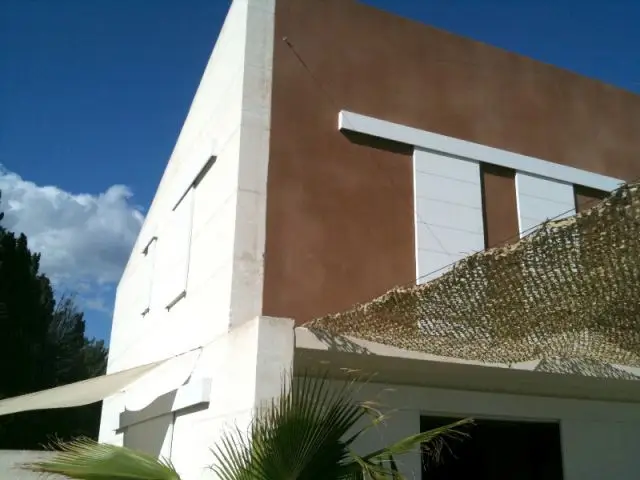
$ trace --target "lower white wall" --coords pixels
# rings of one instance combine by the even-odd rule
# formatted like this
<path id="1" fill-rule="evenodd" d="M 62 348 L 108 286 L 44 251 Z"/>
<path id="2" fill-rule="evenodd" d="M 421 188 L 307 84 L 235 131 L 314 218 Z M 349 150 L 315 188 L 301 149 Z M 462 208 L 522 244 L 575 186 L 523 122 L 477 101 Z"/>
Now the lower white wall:
<path id="1" fill-rule="evenodd" d="M 292 320 L 267 317 L 258 317 L 218 337 L 215 342 L 203 350 L 189 378 L 190 383 L 209 378 L 211 389 L 209 404 L 182 410 L 174 410 L 170 398 L 161 415 L 159 410 L 148 420 L 125 427 L 124 434 L 120 433 L 118 413 L 124 410 L 125 400 L 136 392 L 127 392 L 110 398 L 111 411 L 109 432 L 103 423 L 102 441 L 119 444 L 170 459 L 184 480 L 211 479 L 216 478 L 209 468 L 215 460 L 211 450 L 225 431 L 236 427 L 245 432 L 251 421 L 256 407 L 280 393 L 285 375 L 292 368 L 294 349 L 294 326 Z"/>
<path id="2" fill-rule="evenodd" d="M 585 420 L 565 420 L 561 422 L 565 476 L 566 480 L 601 480 L 605 479 L 626 480 L 637 479 L 640 475 L 640 441 L 638 437 L 640 422 L 636 421 L 593 421 Z M 610 409 L 615 409 L 615 405 L 611 405 Z"/>
<path id="3" fill-rule="evenodd" d="M 177 415 L 174 422 L 171 449 L 171 459 L 184 480 L 216 478 L 208 468 L 215 461 L 211 449 L 226 430 L 236 427 L 246 432 L 256 407 L 280 393 L 283 379 L 293 365 L 294 341 L 293 321 L 266 317 L 260 317 L 233 330 L 201 359 L 200 363 L 212 381 L 211 401 L 207 410 Z M 194 373 L 202 376 L 203 371 Z"/>
<path id="4" fill-rule="evenodd" d="M 138 423 L 131 425 L 124 430 L 123 439 L 123 446 L 155 456 L 159 458 L 170 458 L 172 442 L 174 415 L 170 413 Z"/>
<path id="5" fill-rule="evenodd" d="M 51 457 L 53 454 L 49 452 L 37 451 L 11 450 L 0 450 L 0 479 L 27 480 L 43 479 L 42 475 L 22 470 L 17 467 L 21 464 L 44 460 Z M 47 478 L 53 480 L 62 479 L 62 477 L 56 476 L 51 476 Z"/>
<path id="6" fill-rule="evenodd" d="M 373 431 L 356 446 L 359 453 L 367 453 L 375 450 L 383 444 L 418 432 L 420 415 L 464 416 L 519 420 L 556 421 L 560 423 L 565 480 L 636 480 L 640 471 L 640 438 L 637 434 L 640 429 L 640 405 L 537 397 L 374 384 L 367 384 L 358 393 L 359 400 L 375 400 L 386 408 L 394 411 L 386 424 Z M 408 478 L 420 479 L 421 465 L 419 455 L 410 455 L 400 459 L 403 472 Z"/>

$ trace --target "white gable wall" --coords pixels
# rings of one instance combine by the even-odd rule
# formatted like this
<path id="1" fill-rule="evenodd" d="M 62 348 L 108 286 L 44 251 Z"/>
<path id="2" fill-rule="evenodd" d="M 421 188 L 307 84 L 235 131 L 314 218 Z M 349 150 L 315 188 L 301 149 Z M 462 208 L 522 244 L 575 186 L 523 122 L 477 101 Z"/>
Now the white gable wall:
<path id="1" fill-rule="evenodd" d="M 114 313 L 108 369 L 109 373 L 174 355 L 219 339 L 232 327 L 254 319 L 261 313 L 265 219 L 266 178 L 269 142 L 274 12 L 274 0 L 235 0 L 232 4 L 189 111 L 186 119 L 118 288 Z M 194 443 L 188 436 L 193 433 L 194 422 L 211 422 L 215 417 L 229 415 L 218 408 L 178 418 L 173 426 L 173 448 L 185 454 L 193 449 Z M 104 401 L 100 440 L 122 444 L 124 435 L 115 433 L 124 402 L 121 395 Z M 212 167 L 190 193 L 190 213 L 174 208 L 212 155 L 217 157 Z M 214 376 L 214 362 L 199 362 L 197 376 Z M 256 352 L 247 351 L 247 364 L 238 366 L 247 377 L 246 368 L 256 369 Z M 153 237 L 157 237 L 154 263 L 142 252 Z M 177 220 L 185 231 L 173 236 L 170 225 Z M 140 308 L 151 291 L 150 310 L 143 315 Z M 170 308 L 166 308 L 181 287 L 186 291 Z M 149 270 L 153 271 L 152 285 L 140 285 L 149 279 Z M 252 394 L 245 399 L 252 406 L 256 396 Z M 189 432 L 182 426 L 188 417 Z M 184 459 L 174 458 L 177 463 L 188 464 Z"/>

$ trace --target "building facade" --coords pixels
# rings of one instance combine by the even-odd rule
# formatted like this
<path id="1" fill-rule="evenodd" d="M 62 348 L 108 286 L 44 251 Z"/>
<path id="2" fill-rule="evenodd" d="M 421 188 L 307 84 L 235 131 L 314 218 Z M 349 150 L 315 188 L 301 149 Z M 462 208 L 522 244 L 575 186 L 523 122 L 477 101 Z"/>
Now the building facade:
<path id="1" fill-rule="evenodd" d="M 564 378 L 554 375 L 443 361 L 363 343 L 349 351 L 336 349 L 301 327 L 305 322 L 377 297 L 395 286 L 431 280 L 469 254 L 517 240 L 545 220 L 576 214 L 621 184 L 640 177 L 640 97 L 557 68 L 365 6 L 353 0 L 234 0 L 211 56 L 141 232 L 117 290 L 108 373 L 193 351 L 195 358 L 185 360 L 188 381 L 173 384 L 180 375 L 166 372 L 152 381 L 160 400 L 141 401 L 137 416 L 128 411 L 135 393 L 105 399 L 100 440 L 121 443 L 171 458 L 187 479 L 209 478 L 210 448 L 226 424 L 247 425 L 255 405 L 279 392 L 284 369 L 320 364 L 376 370 L 381 383 L 368 386 L 362 393 L 374 395 L 392 383 L 397 393 L 388 403 L 400 411 L 373 443 L 417 432 L 428 418 L 464 416 L 555 425 L 561 477 L 539 472 L 530 478 L 631 479 L 639 469 L 636 432 L 640 424 L 640 388 L 631 381 Z M 421 458 L 416 454 L 403 459 L 404 472 L 420 479 Z"/>

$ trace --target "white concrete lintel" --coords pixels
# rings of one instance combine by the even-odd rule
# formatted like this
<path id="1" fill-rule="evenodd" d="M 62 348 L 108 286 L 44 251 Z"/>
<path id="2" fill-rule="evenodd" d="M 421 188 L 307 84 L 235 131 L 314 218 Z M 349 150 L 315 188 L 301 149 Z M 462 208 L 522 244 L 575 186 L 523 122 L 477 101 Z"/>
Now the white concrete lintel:
<path id="1" fill-rule="evenodd" d="M 403 125 L 343 110 L 339 114 L 338 129 L 377 137 L 452 156 L 496 165 L 539 176 L 609 192 L 614 190 L 626 182 L 623 180 L 551 162 L 537 158 L 519 154 Z"/>

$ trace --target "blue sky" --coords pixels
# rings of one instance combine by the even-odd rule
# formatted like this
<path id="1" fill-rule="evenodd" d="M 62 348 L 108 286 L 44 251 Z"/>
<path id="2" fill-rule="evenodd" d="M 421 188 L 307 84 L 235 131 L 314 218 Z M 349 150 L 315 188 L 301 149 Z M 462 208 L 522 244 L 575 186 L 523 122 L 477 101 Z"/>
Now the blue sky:
<path id="1" fill-rule="evenodd" d="M 13 227 L 27 232 L 36 248 L 42 250 L 45 269 L 56 279 L 60 290 L 76 293 L 87 315 L 89 334 L 105 338 L 109 333 L 113 288 L 172 149 L 230 2 L 222 0 L 57 0 L 5 0 L 0 3 L 0 190 L 4 191 L 2 207 Z M 614 0 L 597 2 L 514 0 L 366 0 L 365 3 L 587 75 L 640 93 L 640 57 L 636 52 L 640 41 L 640 3 L 636 0 Z"/>

